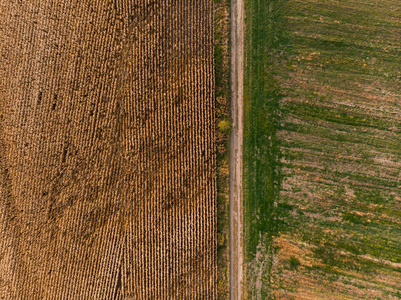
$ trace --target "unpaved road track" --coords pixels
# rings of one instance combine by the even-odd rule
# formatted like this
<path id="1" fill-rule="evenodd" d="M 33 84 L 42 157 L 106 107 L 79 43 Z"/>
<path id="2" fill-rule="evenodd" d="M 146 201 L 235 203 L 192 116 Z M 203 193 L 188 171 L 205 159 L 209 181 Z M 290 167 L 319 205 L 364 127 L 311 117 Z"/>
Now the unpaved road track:
<path id="1" fill-rule="evenodd" d="M 244 7 L 243 0 L 231 0 L 231 14 L 232 18 L 231 25 L 231 88 L 232 98 L 231 102 L 232 116 L 232 124 L 231 143 L 230 148 L 231 152 L 230 157 L 230 252 L 230 292 L 232 300 L 242 299 L 243 267 L 243 244 L 242 235 L 243 231 L 242 178 L 242 162 L 243 140 L 243 54 L 244 38 L 243 34 L 244 14 L 243 16 Z"/>

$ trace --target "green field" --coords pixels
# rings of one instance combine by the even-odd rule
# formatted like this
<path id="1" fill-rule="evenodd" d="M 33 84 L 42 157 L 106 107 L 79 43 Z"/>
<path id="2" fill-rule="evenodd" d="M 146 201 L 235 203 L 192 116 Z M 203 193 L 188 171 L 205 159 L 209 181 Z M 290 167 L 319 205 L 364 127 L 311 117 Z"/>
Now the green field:
<path id="1" fill-rule="evenodd" d="M 268 288 L 274 280 L 273 275 L 273 260 L 270 259 L 275 251 L 273 242 L 281 227 L 282 211 L 277 204 L 282 181 L 280 142 L 277 138 L 282 120 L 282 103 L 283 96 L 278 79 L 281 62 L 285 60 L 283 53 L 287 40 L 284 34 L 284 10 L 283 1 L 245 1 L 246 19 L 245 39 L 244 92 L 244 195 L 245 241 L 247 280 L 246 284 L 249 298 L 266 299 Z M 267 288 L 261 289 L 260 285 Z"/>
<path id="2" fill-rule="evenodd" d="M 401 18 L 401 2 L 385 0 L 379 1 L 344 1 L 246 0 L 245 125 L 244 151 L 245 229 L 248 299 L 401 299 L 401 201 L 399 190 L 401 159 L 401 83 Z"/>

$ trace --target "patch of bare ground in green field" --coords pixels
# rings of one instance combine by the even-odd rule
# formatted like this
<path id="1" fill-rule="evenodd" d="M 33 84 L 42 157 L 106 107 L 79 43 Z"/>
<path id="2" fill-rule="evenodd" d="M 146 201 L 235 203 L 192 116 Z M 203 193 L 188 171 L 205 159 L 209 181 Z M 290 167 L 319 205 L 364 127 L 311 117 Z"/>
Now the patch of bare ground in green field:
<path id="1" fill-rule="evenodd" d="M 229 299 L 229 224 L 229 144 L 229 138 L 231 129 L 230 110 L 230 85 L 229 81 L 230 75 L 230 49 L 229 45 L 230 27 L 230 0 L 214 0 L 214 26 L 214 31 L 215 51 L 214 55 L 215 61 L 215 82 L 216 104 L 216 124 L 217 128 L 216 132 L 217 140 L 217 165 L 218 203 L 218 222 L 217 245 L 218 280 L 217 284 L 218 294 L 218 299 Z"/>
<path id="2" fill-rule="evenodd" d="M 275 272 L 282 279 L 274 284 L 274 294 L 277 299 L 401 299 L 401 206 L 399 182 L 401 161 L 401 61 L 398 56 L 401 46 L 401 2 L 388 0 L 378 1 L 359 0 L 333 1 L 307 1 L 287 0 L 286 32 L 290 40 L 287 67 L 279 81 L 285 95 L 282 101 L 284 114 L 282 128 L 277 134 L 284 157 L 282 161 L 282 171 L 284 178 L 279 198 L 279 206 L 287 212 L 280 237 L 276 239 L 278 263 Z"/>

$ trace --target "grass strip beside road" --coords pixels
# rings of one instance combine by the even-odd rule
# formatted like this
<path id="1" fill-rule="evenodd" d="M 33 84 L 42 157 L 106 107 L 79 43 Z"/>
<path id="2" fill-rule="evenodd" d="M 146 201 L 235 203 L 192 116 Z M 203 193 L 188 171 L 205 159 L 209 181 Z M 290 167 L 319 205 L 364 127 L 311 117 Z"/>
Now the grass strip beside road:
<path id="1" fill-rule="evenodd" d="M 215 71 L 215 89 L 216 105 L 215 110 L 216 114 L 217 140 L 217 183 L 218 193 L 217 200 L 218 204 L 217 221 L 217 238 L 218 300 L 229 300 L 229 214 L 229 164 L 230 154 L 229 147 L 230 143 L 229 139 L 231 127 L 230 120 L 230 52 L 229 40 L 230 30 L 230 21 L 229 17 L 230 7 L 230 0 L 214 0 L 215 25 L 214 30 L 215 47 L 214 51 Z"/>
<path id="2" fill-rule="evenodd" d="M 280 145 L 276 135 L 280 127 L 282 113 L 281 100 L 283 96 L 277 80 L 279 64 L 285 45 L 285 39 L 283 35 L 283 20 L 284 0 L 246 0 L 245 5 L 246 16 L 245 41 L 244 94 L 244 220 L 244 235 L 247 287 L 247 298 L 252 299 L 266 299 L 270 297 L 268 292 L 272 277 L 273 238 L 279 233 L 281 214 L 280 208 L 277 203 L 281 183 L 280 160 Z"/>

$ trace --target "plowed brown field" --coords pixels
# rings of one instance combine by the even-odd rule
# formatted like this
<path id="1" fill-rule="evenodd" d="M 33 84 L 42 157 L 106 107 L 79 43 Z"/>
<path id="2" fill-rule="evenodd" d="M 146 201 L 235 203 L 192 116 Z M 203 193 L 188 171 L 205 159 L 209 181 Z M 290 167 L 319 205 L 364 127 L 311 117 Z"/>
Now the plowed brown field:
<path id="1" fill-rule="evenodd" d="M 84 0 L 26 0 L 22 1 L 0 0 L 0 185 L 0 299 L 216 299 L 216 194 L 215 161 L 213 39 L 213 4 L 212 0 L 192 1 L 170 0 L 157 1 L 141 0 Z"/>

